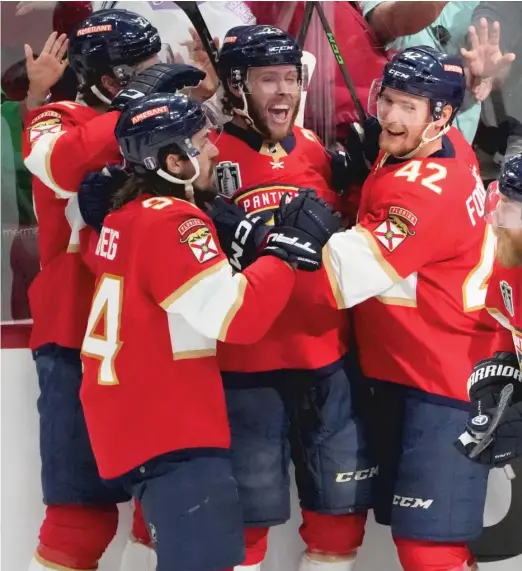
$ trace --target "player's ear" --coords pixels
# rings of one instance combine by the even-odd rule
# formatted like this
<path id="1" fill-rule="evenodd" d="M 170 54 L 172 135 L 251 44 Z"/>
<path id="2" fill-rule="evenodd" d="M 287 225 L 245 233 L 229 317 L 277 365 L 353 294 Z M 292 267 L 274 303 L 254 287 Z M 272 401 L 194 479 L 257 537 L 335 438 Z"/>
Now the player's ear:
<path id="1" fill-rule="evenodd" d="M 232 84 L 231 80 L 227 79 L 228 88 L 233 95 L 239 98 L 241 97 L 240 92 L 237 88 L 233 87 Z"/>
<path id="2" fill-rule="evenodd" d="M 180 155 L 174 154 L 168 154 L 165 160 L 166 168 L 167 166 L 167 171 L 176 176 L 180 175 L 182 171 L 183 167 L 183 160 Z"/>
<path id="3" fill-rule="evenodd" d="M 103 87 L 106 91 L 112 95 L 116 95 L 121 89 L 121 87 L 117 80 L 113 77 L 107 75 L 103 75 L 101 79 L 101 83 Z"/>
<path id="4" fill-rule="evenodd" d="M 449 121 L 451 117 L 453 110 L 451 105 L 448 104 L 443 107 L 440 118 L 434 122 L 436 126 L 441 128 L 442 129 Z"/>

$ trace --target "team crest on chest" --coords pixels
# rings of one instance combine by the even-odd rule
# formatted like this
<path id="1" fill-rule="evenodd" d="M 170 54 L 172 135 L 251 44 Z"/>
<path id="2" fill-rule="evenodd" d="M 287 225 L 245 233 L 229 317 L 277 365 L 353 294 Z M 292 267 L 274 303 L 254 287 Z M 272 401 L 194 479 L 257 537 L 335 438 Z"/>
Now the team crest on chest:
<path id="1" fill-rule="evenodd" d="M 219 255 L 219 251 L 216 245 L 211 232 L 204 222 L 199 219 L 195 218 L 188 220 L 178 227 L 178 230 L 181 235 L 180 243 L 187 243 L 199 263 L 204 263 L 214 258 Z"/>
<path id="2" fill-rule="evenodd" d="M 222 161 L 216 167 L 216 174 L 220 194 L 229 198 L 233 196 L 239 189 L 242 185 L 239 164 L 228 161 Z"/>
<path id="3" fill-rule="evenodd" d="M 510 316 L 514 317 L 513 291 L 511 286 L 504 280 L 500 280 L 500 288 L 505 307 Z"/>
<path id="4" fill-rule="evenodd" d="M 387 219 L 376 228 L 373 233 L 377 239 L 388 251 L 392 252 L 409 236 L 414 236 L 416 232 L 414 229 L 419 219 L 411 212 L 401 207 L 393 206 L 389 210 Z"/>

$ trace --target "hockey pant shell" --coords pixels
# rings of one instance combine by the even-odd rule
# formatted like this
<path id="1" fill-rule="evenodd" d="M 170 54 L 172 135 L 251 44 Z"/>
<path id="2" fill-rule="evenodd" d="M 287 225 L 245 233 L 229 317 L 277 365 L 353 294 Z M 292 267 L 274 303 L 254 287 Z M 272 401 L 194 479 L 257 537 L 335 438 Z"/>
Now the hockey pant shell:
<path id="1" fill-rule="evenodd" d="M 40 421 L 40 450 L 42 465 L 41 477 L 44 503 L 48 505 L 81 504 L 112 504 L 128 501 L 131 497 L 120 487 L 108 486 L 100 477 L 90 443 L 79 394 L 82 376 L 82 368 L 79 350 L 60 347 L 54 344 L 47 344 L 35 350 L 33 354 L 36 364 L 40 393 L 37 403 Z"/>
<path id="2" fill-rule="evenodd" d="M 306 542 L 313 542 L 318 519 L 307 517 L 310 513 L 324 515 L 330 527 L 333 515 L 363 514 L 363 520 L 371 501 L 372 479 L 377 471 L 368 458 L 366 439 L 358 410 L 359 388 L 348 381 L 343 361 L 338 361 L 325 368 L 313 371 L 291 370 L 260 373 L 222 373 L 232 435 L 232 458 L 246 527 L 265 528 L 286 522 L 290 516 L 290 460 L 294 462 L 297 487 L 305 523 L 301 531 Z M 336 551 L 344 552 L 353 542 L 346 533 L 346 522 L 340 517 L 337 522 L 344 535 L 344 541 L 334 541 Z M 358 524 L 357 535 L 362 537 L 362 525 Z"/>
<path id="3" fill-rule="evenodd" d="M 169 453 L 152 459 L 118 479 L 140 503 L 158 561 L 157 571 L 220 571 L 241 563 L 245 556 L 242 516 L 236 481 L 233 475 L 229 451 L 217 449 L 199 449 Z"/>
<path id="4" fill-rule="evenodd" d="M 375 517 L 379 523 L 391 526 L 393 537 L 436 542 L 467 542 L 479 536 L 482 531 L 489 468 L 472 462 L 457 451 L 453 444 L 462 431 L 468 418 L 469 403 L 428 393 L 393 383 L 372 380 L 373 396 L 371 427 L 373 448 L 379 467 L 378 477 L 374 478 Z"/>
<path id="5" fill-rule="evenodd" d="M 37 371 L 40 393 L 37 403 L 40 423 L 41 478 L 44 503 L 48 506 L 40 531 L 40 544 L 37 551 L 39 557 L 50 563 L 64 567 L 89 568 L 95 566 L 116 533 L 118 517 L 117 503 L 128 501 L 131 496 L 120 486 L 109 486 L 100 478 L 90 443 L 79 396 L 82 370 L 79 350 L 61 347 L 55 344 L 47 344 L 36 349 L 33 353 Z"/>

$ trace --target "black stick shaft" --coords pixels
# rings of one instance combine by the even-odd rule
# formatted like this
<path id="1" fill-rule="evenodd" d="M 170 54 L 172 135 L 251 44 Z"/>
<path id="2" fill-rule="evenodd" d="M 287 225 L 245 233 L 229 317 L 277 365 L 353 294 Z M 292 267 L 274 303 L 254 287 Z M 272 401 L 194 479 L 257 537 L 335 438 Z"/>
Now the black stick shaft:
<path id="1" fill-rule="evenodd" d="M 303 49 L 306 40 L 316 2 L 314 1 L 307 1 L 305 4 L 305 8 L 302 22 L 296 38 L 297 44 Z"/>
<path id="2" fill-rule="evenodd" d="M 328 39 L 331 48 L 336 58 L 342 75 L 354 103 L 360 122 L 363 123 L 366 118 L 366 114 L 359 98 L 352 80 L 349 74 L 331 28 L 328 22 L 320 2 L 315 2 L 315 6 L 322 25 Z"/>

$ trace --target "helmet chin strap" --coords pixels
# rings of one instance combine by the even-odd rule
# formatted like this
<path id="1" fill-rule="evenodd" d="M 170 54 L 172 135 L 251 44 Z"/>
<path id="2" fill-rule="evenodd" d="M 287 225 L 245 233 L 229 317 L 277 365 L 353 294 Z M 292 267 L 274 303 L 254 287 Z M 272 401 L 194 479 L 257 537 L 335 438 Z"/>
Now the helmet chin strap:
<path id="1" fill-rule="evenodd" d="M 432 120 L 426 127 L 423 132 L 421 136 L 421 140 L 418 146 L 407 154 L 400 156 L 394 154 L 395 158 L 402 159 L 409 159 L 415 156 L 419 151 L 422 148 L 427 144 L 435 141 L 440 138 L 449 130 L 450 126 L 451 125 L 447 124 L 442 128 L 440 132 L 433 137 L 429 138 L 426 137 L 426 134 L 429 129 L 434 123 Z"/>
<path id="2" fill-rule="evenodd" d="M 119 81 L 119 90 L 123 89 L 128 82 L 137 72 L 137 66 L 124 66 L 126 70 L 127 75 L 123 75 L 119 76 L 117 71 L 113 67 L 113 72 Z M 112 101 L 95 85 L 91 85 L 90 88 L 91 92 L 102 102 L 107 105 L 110 105 Z"/>
<path id="3" fill-rule="evenodd" d="M 248 126 L 254 130 L 264 138 L 267 136 L 259 130 L 256 126 L 253 119 L 251 117 L 248 110 L 248 102 L 244 91 L 242 83 L 238 88 L 243 104 L 243 109 L 239 109 L 233 106 L 233 110 L 235 114 L 243 118 L 247 122 Z"/>
<path id="4" fill-rule="evenodd" d="M 188 158 L 193 166 L 195 173 L 191 178 L 184 180 L 176 177 L 164 170 L 160 168 L 155 172 L 164 179 L 172 183 L 182 185 L 185 187 L 185 191 L 186 199 L 190 202 L 195 205 L 194 190 L 192 183 L 200 176 L 200 168 L 199 163 L 196 158 L 188 156 Z"/>
<path id="5" fill-rule="evenodd" d="M 99 88 L 94 85 L 93 84 L 90 88 L 93 94 L 102 102 L 107 105 L 111 105 L 111 100 L 102 93 L 99 89 Z"/>

